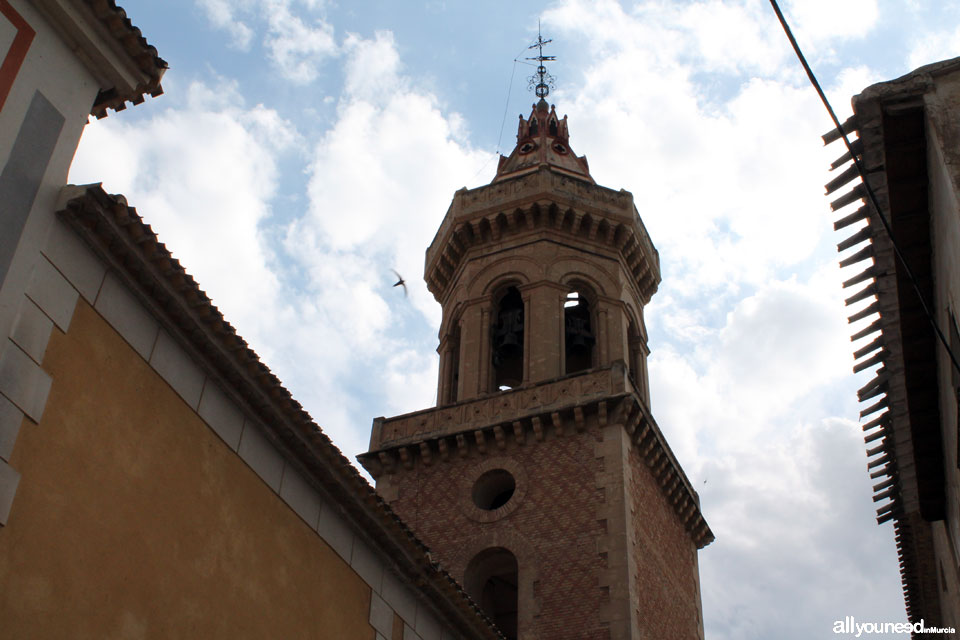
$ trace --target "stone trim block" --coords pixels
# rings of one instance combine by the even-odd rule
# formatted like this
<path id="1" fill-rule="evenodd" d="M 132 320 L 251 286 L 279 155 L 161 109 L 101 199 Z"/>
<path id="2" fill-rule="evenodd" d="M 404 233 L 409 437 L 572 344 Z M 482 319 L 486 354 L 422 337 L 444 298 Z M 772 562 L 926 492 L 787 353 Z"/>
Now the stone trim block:
<path id="1" fill-rule="evenodd" d="M 45 258 L 41 256 L 34 268 L 33 274 L 26 290 L 26 294 L 65 333 L 68 329 L 79 295 L 73 287 L 53 265 Z"/>
<path id="2" fill-rule="evenodd" d="M 159 325 L 151 315 L 113 274 L 107 274 L 95 303 L 95 308 L 145 360 L 149 360 L 159 331 Z"/>
<path id="3" fill-rule="evenodd" d="M 92 304 L 96 299 L 106 273 L 106 267 L 80 239 L 61 221 L 57 220 L 51 229 L 43 253 L 54 264 L 85 300 Z"/>
<path id="4" fill-rule="evenodd" d="M 377 632 L 387 637 L 392 635 L 394 612 L 386 602 L 375 593 L 371 593 L 371 599 L 369 617 L 369 622 Z"/>
<path id="5" fill-rule="evenodd" d="M 0 526 L 6 525 L 15 495 L 20 478 L 20 474 L 4 461 L 0 461 Z"/>
<path id="6" fill-rule="evenodd" d="M 156 372 L 167 381 L 170 385 L 192 409 L 197 410 L 204 385 L 205 375 L 202 371 L 166 331 L 161 330 L 158 335 L 149 362 Z"/>
<path id="7" fill-rule="evenodd" d="M 0 395 L 0 459 L 9 462 L 23 419 L 23 414 L 15 405 L 2 395 Z"/>
<path id="8" fill-rule="evenodd" d="M 422 640 L 441 640 L 441 626 L 434 615 L 420 602 L 417 610 L 415 630 Z"/>
<path id="9" fill-rule="evenodd" d="M 23 299 L 20 309 L 15 320 L 11 334 L 11 339 L 28 355 L 38 364 L 42 363 L 45 352 L 54 323 L 32 302 L 28 299 Z"/>
<path id="10" fill-rule="evenodd" d="M 283 473 L 280 490 L 280 496 L 312 529 L 317 530 L 320 512 L 320 499 L 313 487 L 303 478 L 301 474 L 288 464 L 285 468 Z"/>
<path id="11" fill-rule="evenodd" d="M 355 539 L 354 541 L 350 564 L 351 566 L 361 578 L 371 586 L 375 593 L 379 594 L 382 590 L 382 580 L 384 572 L 384 564 L 373 550 L 367 545 L 359 539 Z"/>
<path id="12" fill-rule="evenodd" d="M 349 563 L 351 558 L 354 539 L 353 531 L 347 522 L 336 512 L 335 507 L 325 503 L 321 507 L 317 528 L 317 532 L 332 549 L 345 561 Z"/>
<path id="13" fill-rule="evenodd" d="M 22 123 L 0 173 L 0 201 L 3 207 L 3 232 L 0 236 L 0 281 L 5 280 L 38 192 L 55 150 L 66 118 L 56 108 L 40 91 L 35 91 Z M 4 76 L 8 69 L 5 64 Z"/>
<path id="14" fill-rule="evenodd" d="M 203 390 L 197 411 L 200 416 L 235 453 L 239 446 L 244 420 L 243 413 L 226 395 L 217 384 L 207 380 Z"/>
<path id="15" fill-rule="evenodd" d="M 15 344 L 7 339 L 0 355 L 0 392 L 4 395 L 33 420 L 39 422 L 46 404 L 52 381 L 49 375 Z"/>
<path id="16" fill-rule="evenodd" d="M 396 612 L 404 621 L 411 623 L 415 623 L 417 603 L 415 595 L 390 571 L 385 571 L 383 577 L 382 591 L 381 594 L 384 599 Z"/>
<path id="17" fill-rule="evenodd" d="M 423 640 L 420 636 L 416 634 L 412 627 L 405 623 L 404 627 L 403 640 Z"/>
<path id="18" fill-rule="evenodd" d="M 284 459 L 271 442 L 265 437 L 254 423 L 247 421 L 244 426 L 238 450 L 240 456 L 275 492 L 279 493 L 284 463 Z"/>

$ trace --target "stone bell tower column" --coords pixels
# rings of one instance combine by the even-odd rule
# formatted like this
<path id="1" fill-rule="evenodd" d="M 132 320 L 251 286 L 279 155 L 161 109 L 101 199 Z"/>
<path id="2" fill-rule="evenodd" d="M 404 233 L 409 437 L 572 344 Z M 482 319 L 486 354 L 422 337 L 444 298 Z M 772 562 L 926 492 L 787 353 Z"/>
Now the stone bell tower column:
<path id="1" fill-rule="evenodd" d="M 437 407 L 401 416 L 374 419 L 369 451 L 358 457 L 377 482 L 377 490 L 508 637 L 530 640 L 582 639 L 703 638 L 696 552 L 714 539 L 699 509 L 699 500 L 649 410 L 643 309 L 660 282 L 659 258 L 628 192 L 597 186 L 584 159 L 571 150 L 567 121 L 542 99 L 519 121 L 516 148 L 501 160 L 492 184 L 456 193 L 426 257 L 426 282 L 443 309 Z"/>

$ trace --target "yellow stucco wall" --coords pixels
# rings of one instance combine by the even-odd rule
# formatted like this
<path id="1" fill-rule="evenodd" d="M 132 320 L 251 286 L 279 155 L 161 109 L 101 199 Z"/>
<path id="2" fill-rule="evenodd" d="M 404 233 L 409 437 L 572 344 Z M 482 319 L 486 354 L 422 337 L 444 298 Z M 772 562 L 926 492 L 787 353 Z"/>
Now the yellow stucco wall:
<path id="1" fill-rule="evenodd" d="M 81 300 L 66 336 L 55 328 L 42 365 L 54 380 L 42 422 L 23 424 L 10 464 L 22 474 L 7 526 L 0 528 L 0 638 L 374 638 L 368 622 L 370 588 L 234 454 L 92 308 Z"/>

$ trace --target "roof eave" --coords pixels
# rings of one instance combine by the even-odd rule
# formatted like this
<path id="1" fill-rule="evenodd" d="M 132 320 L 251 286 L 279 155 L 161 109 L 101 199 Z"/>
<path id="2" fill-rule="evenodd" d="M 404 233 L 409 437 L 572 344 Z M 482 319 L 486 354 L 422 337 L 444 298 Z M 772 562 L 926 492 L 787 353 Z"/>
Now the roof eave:
<path id="1" fill-rule="evenodd" d="M 873 379 L 857 393 L 865 408 L 861 411 L 869 457 L 868 469 L 874 481 L 874 502 L 882 502 L 877 511 L 878 523 L 893 520 L 906 606 L 909 619 L 932 618 L 938 602 L 926 595 L 936 583 L 935 571 L 921 550 L 929 548 L 929 521 L 937 519 L 936 480 L 927 476 L 937 464 L 918 462 L 917 455 L 925 459 L 927 454 L 914 448 L 930 449 L 929 434 L 918 433 L 917 406 L 929 405 L 929 399 L 911 404 L 919 377 L 926 379 L 937 370 L 936 357 L 916 356 L 917 327 L 928 323 L 914 296 L 898 262 L 893 244 L 877 214 L 848 152 L 832 164 L 832 169 L 848 168 L 826 186 L 828 195 L 853 180 L 855 187 L 832 202 L 834 211 L 866 200 L 858 210 L 843 217 L 834 225 L 837 230 L 865 219 L 867 223 L 838 245 L 838 250 L 858 249 L 841 261 L 841 267 L 863 262 L 868 267 L 844 283 L 844 287 L 867 284 L 847 299 L 847 305 L 867 300 L 869 304 L 849 318 L 851 323 L 878 315 L 869 326 L 855 333 L 852 340 L 875 339 L 855 353 L 855 373 L 881 363 Z M 935 77 L 960 70 L 960 57 L 922 67 L 900 78 L 868 87 L 853 99 L 854 114 L 841 128 L 849 135 L 858 134 L 851 144 L 886 220 L 894 223 L 905 209 L 922 210 L 929 220 L 928 204 L 904 206 L 905 191 L 924 192 L 928 181 L 923 137 L 925 96 L 935 88 Z M 912 142 L 907 135 L 905 152 L 903 130 L 892 133 L 886 128 L 911 119 L 920 132 Z M 923 167 L 923 175 L 912 175 L 907 182 L 903 177 L 904 153 L 912 154 L 914 165 Z M 913 269 L 927 267 L 915 247 L 905 251 Z M 826 144 L 842 137 L 836 129 L 823 136 Z M 890 135 L 897 139 L 898 149 L 890 151 Z M 904 343 L 905 326 L 912 336 Z M 924 295 L 932 299 L 932 289 Z"/>
<path id="2" fill-rule="evenodd" d="M 35 0 L 36 7 L 93 75 L 100 88 L 90 113 L 97 118 L 106 117 L 108 108 L 118 111 L 125 108 L 127 102 L 141 104 L 147 95 L 157 97 L 163 93 L 161 79 L 168 65 L 158 54 L 156 49 L 147 42 L 139 29 L 132 24 L 125 11 L 112 0 Z"/>

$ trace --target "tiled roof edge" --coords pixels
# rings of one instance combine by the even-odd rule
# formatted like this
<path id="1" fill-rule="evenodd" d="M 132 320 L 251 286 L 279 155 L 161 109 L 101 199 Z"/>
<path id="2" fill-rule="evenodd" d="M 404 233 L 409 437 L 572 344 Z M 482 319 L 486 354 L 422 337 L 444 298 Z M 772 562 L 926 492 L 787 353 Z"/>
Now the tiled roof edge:
<path id="1" fill-rule="evenodd" d="M 160 57 L 156 48 L 148 43 L 141 30 L 132 24 L 124 9 L 116 4 L 115 0 L 83 0 L 96 17 L 147 78 L 130 94 L 122 94 L 113 89 L 102 91 L 98 94 L 91 109 L 91 114 L 99 119 L 107 116 L 107 109 L 118 111 L 125 109 L 127 101 L 136 105 L 143 102 L 146 95 L 157 97 L 163 93 L 161 82 L 162 76 L 168 68 L 167 62 Z"/>
<path id="2" fill-rule="evenodd" d="M 960 68 L 960 57 L 922 67 L 897 79 L 872 85 L 853 98 L 854 113 L 841 127 L 850 139 L 853 155 L 848 151 L 831 164 L 831 171 L 842 170 L 825 187 L 828 197 L 849 183 L 853 187 L 830 203 L 834 211 L 844 210 L 845 215 L 835 222 L 834 229 L 838 231 L 861 221 L 867 223 L 838 243 L 838 252 L 856 249 L 839 262 L 841 267 L 862 263 L 866 267 L 843 283 L 844 289 L 857 285 L 857 291 L 845 300 L 847 305 L 867 301 L 868 305 L 847 319 L 852 324 L 870 318 L 871 322 L 853 333 L 851 341 L 874 338 L 854 353 L 854 373 L 877 366 L 870 381 L 858 391 L 858 399 L 864 408 L 860 411 L 868 461 L 867 469 L 872 480 L 878 525 L 892 520 L 906 610 L 910 621 L 920 620 L 923 605 L 920 564 L 913 541 L 917 532 L 905 503 L 905 493 L 916 494 L 916 479 L 911 464 L 904 470 L 898 460 L 897 434 L 910 433 L 909 418 L 900 407 L 904 402 L 892 401 L 890 396 L 903 397 L 905 382 L 900 347 L 900 315 L 892 244 L 867 196 L 866 188 L 853 162 L 854 154 L 861 163 L 886 219 L 890 220 L 886 171 L 884 161 L 881 104 L 897 104 L 920 97 L 933 87 L 931 77 Z M 826 145 L 841 138 L 841 131 L 835 128 L 823 136 Z M 852 204 L 859 205 L 852 213 L 847 207 Z"/>

